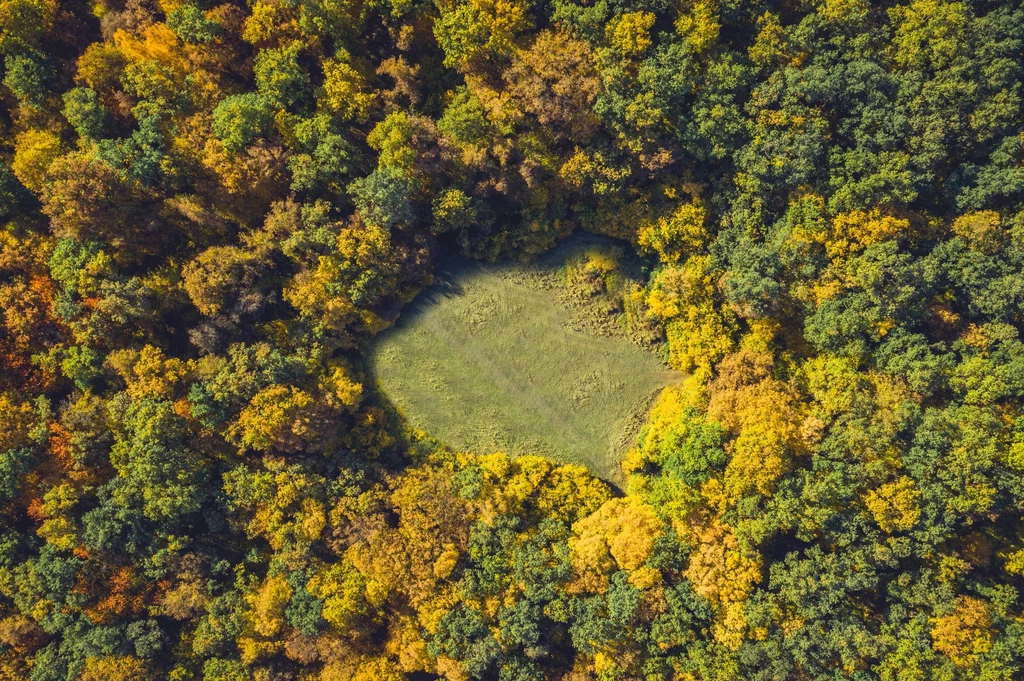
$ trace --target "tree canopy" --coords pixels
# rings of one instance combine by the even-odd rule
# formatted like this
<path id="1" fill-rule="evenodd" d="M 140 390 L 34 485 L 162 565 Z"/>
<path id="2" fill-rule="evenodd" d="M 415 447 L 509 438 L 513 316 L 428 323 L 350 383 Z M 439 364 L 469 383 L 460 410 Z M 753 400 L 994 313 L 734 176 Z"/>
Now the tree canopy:
<path id="1" fill-rule="evenodd" d="M 393 681 L 422 679 L 524 681 L 1015 681 L 1024 673 L 1024 5 L 1006 0 L 813 0 L 432 0 L 0 0 L 0 679 L 15 681 Z M 534 257 L 577 231 L 614 237 L 643 258 L 642 282 L 629 284 L 600 255 L 565 274 L 575 296 L 600 301 L 609 320 L 688 377 L 658 394 L 615 488 L 580 467 L 492 452 L 459 452 L 407 427 L 376 388 L 365 351 L 430 281 L 442 250 L 485 260 Z"/>

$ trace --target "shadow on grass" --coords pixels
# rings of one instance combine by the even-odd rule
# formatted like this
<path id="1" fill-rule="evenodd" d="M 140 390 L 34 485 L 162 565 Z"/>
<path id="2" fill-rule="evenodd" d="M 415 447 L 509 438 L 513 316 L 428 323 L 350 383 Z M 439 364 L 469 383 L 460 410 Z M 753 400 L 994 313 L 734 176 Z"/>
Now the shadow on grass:
<path id="1" fill-rule="evenodd" d="M 422 291 L 408 304 L 403 308 L 394 325 L 380 334 L 375 340 L 377 342 L 398 330 L 413 324 L 430 308 L 446 300 L 464 296 L 465 290 L 460 279 L 481 269 L 483 265 L 470 259 L 458 256 L 446 255 L 437 263 L 434 275 L 434 283 Z"/>

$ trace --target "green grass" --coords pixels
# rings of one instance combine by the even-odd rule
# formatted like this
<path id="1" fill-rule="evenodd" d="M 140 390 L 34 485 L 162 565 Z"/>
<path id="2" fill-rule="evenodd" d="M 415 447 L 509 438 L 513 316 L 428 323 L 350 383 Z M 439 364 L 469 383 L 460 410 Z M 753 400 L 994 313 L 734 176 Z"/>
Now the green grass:
<path id="1" fill-rule="evenodd" d="M 656 355 L 631 343 L 624 335 L 590 332 L 560 294 L 559 268 L 573 251 L 572 246 L 559 249 L 531 266 L 499 266 L 453 261 L 443 268 L 437 284 L 422 294 L 403 314 L 396 326 L 380 336 L 372 356 L 378 385 L 409 422 L 456 449 L 481 453 L 503 451 L 513 455 L 538 454 L 563 462 L 581 463 L 603 478 L 617 482 L 623 477 L 618 466 L 636 431 L 637 424 L 658 388 L 675 378 Z"/>

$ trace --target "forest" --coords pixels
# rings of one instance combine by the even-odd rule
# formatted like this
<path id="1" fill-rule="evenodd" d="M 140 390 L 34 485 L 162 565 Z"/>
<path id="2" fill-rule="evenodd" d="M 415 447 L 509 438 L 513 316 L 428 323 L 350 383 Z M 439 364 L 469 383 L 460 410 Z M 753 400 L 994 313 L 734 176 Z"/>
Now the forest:
<path id="1" fill-rule="evenodd" d="M 1024 10 L 1015 0 L 220 0 L 0 0 L 0 681 L 1020 681 L 1024 675 Z M 643 278 L 624 286 L 614 263 L 596 256 L 566 272 L 579 296 L 598 299 L 612 322 L 686 378 L 661 390 L 622 465 L 622 486 L 540 456 L 458 451 L 407 424 L 378 389 L 366 358 L 374 341 L 430 283 L 445 252 L 492 263 L 531 259 L 578 233 L 612 238 L 643 260 Z"/>

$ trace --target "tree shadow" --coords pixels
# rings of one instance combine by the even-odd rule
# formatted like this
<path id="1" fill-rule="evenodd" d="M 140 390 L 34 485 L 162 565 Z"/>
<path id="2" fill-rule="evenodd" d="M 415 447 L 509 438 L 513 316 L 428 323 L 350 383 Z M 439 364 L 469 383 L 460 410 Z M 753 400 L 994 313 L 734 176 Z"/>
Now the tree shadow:
<path id="1" fill-rule="evenodd" d="M 470 259 L 456 256 L 446 256 L 437 263 L 434 274 L 434 282 L 422 291 L 402 309 L 395 324 L 377 337 L 374 342 L 378 342 L 397 329 L 402 328 L 414 322 L 430 308 L 444 300 L 464 296 L 465 290 L 461 280 L 474 272 L 482 269 L 483 265 Z"/>

